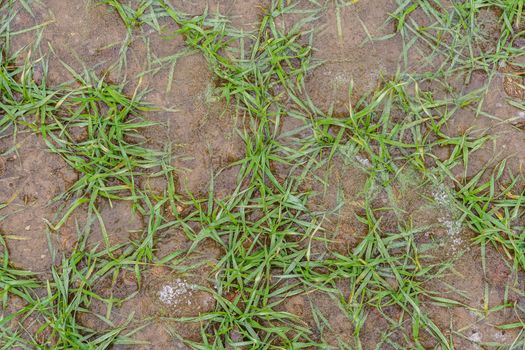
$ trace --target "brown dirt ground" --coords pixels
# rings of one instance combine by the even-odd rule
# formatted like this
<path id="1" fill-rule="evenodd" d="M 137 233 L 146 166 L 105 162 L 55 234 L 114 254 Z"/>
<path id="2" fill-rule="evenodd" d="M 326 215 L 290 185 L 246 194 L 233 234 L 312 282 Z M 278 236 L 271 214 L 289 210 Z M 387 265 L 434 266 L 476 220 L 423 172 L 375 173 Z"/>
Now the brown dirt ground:
<path id="1" fill-rule="evenodd" d="M 196 53 L 180 57 L 175 66 L 171 90 L 167 89 L 170 67 L 163 67 L 154 75 L 145 77 L 141 83 L 150 90 L 145 101 L 176 110 L 151 112 L 146 117 L 169 126 L 149 129 L 146 135 L 150 144 L 160 148 L 167 140 L 174 144 L 175 166 L 183 170 L 178 175 L 178 192 L 205 193 L 212 174 L 243 155 L 243 144 L 233 129 L 241 121 L 225 103 L 211 98 L 212 77 L 203 58 Z M 379 86 L 383 77 L 395 74 L 402 43 L 397 37 L 384 42 L 369 42 L 367 33 L 376 36 L 391 34 L 394 28 L 381 27 L 395 6 L 392 0 L 359 1 L 353 6 L 339 8 L 331 3 L 315 25 L 321 30 L 314 36 L 315 59 L 325 61 L 306 78 L 306 89 L 321 109 L 337 114 L 347 112 L 349 82 L 355 82 L 352 101 Z M 49 154 L 38 136 L 22 133 L 16 139 L 19 146 L 16 152 L 9 151 L 11 139 L 0 139 L 0 201 L 12 203 L 3 212 L 0 230 L 6 239 L 14 265 L 38 272 L 48 271 L 53 262 L 49 251 L 45 220 L 52 220 L 57 207 L 49 202 L 72 184 L 76 176 L 58 156 Z M 44 30 L 41 46 L 44 53 L 61 60 L 76 69 L 95 66 L 98 73 L 108 72 L 110 79 L 117 68 L 120 45 L 126 36 L 126 31 L 117 15 L 106 6 L 94 6 L 91 1 L 65 2 L 61 0 L 48 0 L 35 7 L 35 18 L 22 14 L 15 24 L 21 27 L 53 20 Z M 479 249 L 471 248 L 457 261 L 456 274 L 444 281 L 463 291 L 471 312 L 461 308 L 428 308 L 437 323 L 446 329 L 452 323 L 455 329 L 462 329 L 462 335 L 453 335 L 457 349 L 477 349 L 465 338 L 474 337 L 486 342 L 511 340 L 513 334 L 494 328 L 514 318 L 505 308 L 486 317 L 479 311 L 485 301 L 492 307 L 513 296 L 505 296 L 503 285 L 513 278 L 507 264 L 493 248 L 487 250 L 491 260 L 485 275 L 482 270 Z M 490 134 L 499 136 L 494 143 L 477 152 L 470 170 L 474 173 L 492 158 L 514 155 L 513 170 L 521 171 L 525 160 L 525 133 L 514 122 L 523 115 L 504 101 L 509 98 L 523 98 L 522 81 L 525 62 L 517 62 L 515 67 L 503 67 L 492 81 L 483 105 L 484 111 L 498 117 L 500 121 L 477 117 L 472 110 L 465 109 L 449 124 L 450 134 L 459 134 L 470 128 L 488 129 Z M 338 197 L 345 200 L 343 208 L 327 220 L 327 228 L 337 233 L 329 249 L 343 252 L 354 246 L 362 229 L 354 218 L 359 206 L 359 192 L 364 181 L 363 174 L 349 163 L 321 171 L 329 171 L 327 191 L 316 181 L 311 182 L 312 188 L 322 194 L 314 202 L 314 206 L 334 206 Z M 164 316 L 185 316 L 213 308 L 214 301 L 207 293 L 195 291 L 194 300 L 179 300 L 181 307 L 175 312 L 158 301 L 159 291 L 172 283 L 205 284 L 203 277 L 210 271 L 201 271 L 201 277 L 173 275 L 170 271 L 154 270 L 147 273 L 143 284 L 148 286 L 116 311 L 117 317 L 126 318 L 132 310 L 140 318 Z M 231 18 L 234 26 L 250 29 L 256 28 L 259 15 L 267 5 L 266 1 L 176 1 L 174 5 L 188 13 L 199 14 L 208 6 L 210 13 L 217 11 Z M 330 320 L 335 328 L 325 336 L 334 345 L 338 336 L 348 337 L 352 325 L 337 308 L 337 304 L 326 297 L 311 294 L 293 297 L 283 307 L 313 325 L 309 304 L 314 303 Z M 137 83 L 136 74 L 146 67 L 148 49 L 160 58 L 175 54 L 184 47 L 180 37 L 168 41 L 156 32 L 151 32 L 149 48 L 140 37 L 134 39 L 128 52 L 128 63 L 124 70 L 130 80 Z M 124 203 L 102 206 L 102 215 L 113 243 L 123 240 L 143 226 L 142 220 Z M 136 337 L 153 343 L 143 349 L 186 348 L 180 343 L 173 343 L 168 328 L 176 326 L 178 333 L 198 339 L 199 325 L 184 325 L 160 321 L 141 330 Z M 426 220 L 429 209 L 419 207 L 418 195 L 408 193 L 399 198 L 423 225 L 441 225 Z M 181 232 L 171 232 L 162 237 L 159 255 L 187 246 L 188 242 Z M 76 238 L 72 221 L 53 237 L 62 251 L 68 251 Z M 49 84 L 59 84 L 71 78 L 59 60 L 52 58 L 49 70 Z M 217 185 L 225 194 L 234 187 L 233 170 L 225 170 Z M 34 39 L 29 33 L 15 38 L 13 50 L 22 48 Z M 368 331 L 371 345 L 382 325 L 373 322 Z M 474 77 L 467 88 L 475 88 L 487 79 L 481 74 Z M 134 292 L 136 284 L 132 279 L 121 293 L 128 295 Z M 102 240 L 100 229 L 94 228 L 93 245 Z M 463 231 L 461 240 L 469 241 L 469 233 Z M 381 319 L 378 315 L 370 314 L 369 320 Z M 490 301 L 483 300 L 487 287 Z M 108 292 L 116 293 L 112 286 L 106 286 Z M 437 234 L 446 229 L 442 224 Z"/>

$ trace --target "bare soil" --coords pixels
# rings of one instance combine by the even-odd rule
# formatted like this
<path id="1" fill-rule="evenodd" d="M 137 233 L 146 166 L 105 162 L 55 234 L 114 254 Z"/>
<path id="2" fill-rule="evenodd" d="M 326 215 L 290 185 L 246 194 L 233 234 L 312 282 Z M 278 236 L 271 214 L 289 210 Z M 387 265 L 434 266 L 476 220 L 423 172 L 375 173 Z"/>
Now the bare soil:
<path id="1" fill-rule="evenodd" d="M 234 128 L 244 122 L 231 106 L 213 96 L 214 80 L 203 57 L 196 52 L 181 56 L 174 67 L 164 67 L 137 80 L 136 74 L 149 67 L 148 56 L 164 57 L 175 54 L 185 47 L 182 38 L 174 36 L 165 37 L 151 30 L 147 44 L 142 37 L 133 37 L 125 65 L 119 67 L 119 49 L 126 36 L 126 30 L 117 14 L 108 7 L 94 5 L 92 1 L 45 0 L 39 5 L 35 3 L 35 18 L 23 13 L 15 22 L 19 28 L 50 21 L 43 31 L 41 49 L 50 59 L 48 82 L 53 86 L 72 79 L 63 62 L 78 70 L 91 69 L 114 80 L 122 72 L 130 81 L 130 92 L 137 86 L 149 90 L 144 100 L 166 109 L 150 112 L 145 116 L 164 125 L 150 128 L 144 134 L 151 146 L 161 149 L 167 141 L 173 142 L 174 166 L 179 169 L 176 192 L 183 194 L 206 194 L 211 177 L 224 167 L 243 157 L 244 145 Z M 66 190 L 78 176 L 56 155 L 50 154 L 37 135 L 21 132 L 16 139 L 17 150 L 12 150 L 12 139 L 0 139 L 0 202 L 10 203 L 0 214 L 0 231 L 6 240 L 13 262 L 18 268 L 47 273 L 54 262 L 50 244 L 60 253 L 69 251 L 78 238 L 73 216 L 59 232 L 51 232 L 48 227 L 58 208 L 52 199 Z M 393 24 L 383 26 L 396 4 L 391 0 L 361 1 L 341 9 L 331 4 L 315 24 L 314 59 L 324 61 L 306 77 L 306 90 L 321 109 L 335 115 L 347 113 L 349 99 L 355 101 L 380 86 L 384 77 L 394 76 L 402 49 L 401 39 L 395 37 L 382 41 L 371 41 L 370 38 L 394 34 Z M 132 276 L 117 287 L 113 285 L 101 286 L 101 290 L 135 296 L 118 308 L 115 315 L 124 319 L 133 311 L 135 318 L 157 320 L 138 332 L 134 338 L 152 343 L 141 347 L 116 346 L 115 349 L 185 349 L 186 345 L 171 338 L 170 328 L 191 339 L 199 339 L 200 325 L 163 321 L 162 317 L 188 317 L 213 309 L 216 301 L 204 290 L 213 260 L 220 258 L 220 250 L 210 244 L 208 251 L 197 252 L 194 259 L 209 259 L 210 263 L 191 275 L 153 269 L 147 273 L 139 291 Z M 397 202 L 418 225 L 435 227 L 428 239 L 439 239 L 450 254 L 462 254 L 456 261 L 455 274 L 431 287 L 439 290 L 446 283 L 463 292 L 464 304 L 477 311 L 486 303 L 491 307 L 520 297 L 505 290 L 505 284 L 513 279 L 508 261 L 492 247 L 488 248 L 487 270 L 483 272 L 479 248 L 470 244 L 472 235 L 467 229 L 454 227 L 454 213 L 449 211 L 446 203 L 432 207 L 422 206 L 422 192 L 428 197 L 439 195 L 439 188 L 425 187 L 411 192 L 399 187 Z M 451 135 L 461 134 L 469 128 L 485 129 L 498 138 L 474 154 L 469 171 L 470 176 L 480 170 L 489 160 L 512 157 L 512 171 L 521 172 L 525 163 L 525 134 L 520 126 L 523 113 L 503 102 L 507 97 L 523 99 L 523 64 L 501 67 L 491 84 L 483 105 L 483 110 L 498 117 L 500 121 L 476 116 L 475 111 L 466 108 L 447 125 Z M 365 229 L 357 220 L 365 177 L 361 170 L 364 159 L 335 161 L 336 166 L 314 175 L 328 181 L 327 187 L 313 178 L 307 183 L 317 195 L 312 204 L 321 208 L 336 207 L 338 200 L 345 199 L 341 210 L 326 219 L 326 228 L 335 233 L 330 244 L 313 248 L 320 255 L 325 249 L 345 253 L 356 245 Z M 446 334 L 452 337 L 457 349 L 479 349 L 467 340 L 512 342 L 516 332 L 497 329 L 497 325 L 512 322 L 516 317 L 505 309 L 486 317 L 462 307 L 446 309 L 429 305 L 428 310 L 442 329 L 461 329 L 460 333 Z M 338 336 L 351 342 L 351 323 L 332 299 L 315 294 L 293 296 L 282 308 L 297 315 L 311 327 L 315 327 L 311 310 L 312 303 L 331 321 L 332 327 L 325 339 L 336 347 Z M 267 5 L 266 1 L 175 1 L 175 6 L 190 14 L 201 14 L 207 6 L 209 13 L 217 11 L 231 19 L 234 26 L 248 30 L 256 28 L 260 15 Z M 111 243 L 123 242 L 144 227 L 143 219 L 125 201 L 101 205 L 101 211 Z M 183 233 L 173 230 L 158 238 L 158 256 L 189 247 L 189 242 Z M 381 334 L 381 317 L 372 313 L 363 332 L 369 339 L 363 346 L 371 350 Z M 215 188 L 224 194 L 234 191 L 236 168 L 224 170 L 216 179 Z M 29 33 L 13 37 L 13 51 L 26 47 L 35 39 Z M 481 74 L 473 77 L 465 89 L 473 89 L 485 82 L 486 77 Z M 95 227 L 90 245 L 104 244 L 101 229 Z M 348 87 L 352 82 L 354 89 L 349 97 Z M 88 324 L 97 320 L 85 319 Z M 385 206 L 391 198 L 384 198 Z"/>

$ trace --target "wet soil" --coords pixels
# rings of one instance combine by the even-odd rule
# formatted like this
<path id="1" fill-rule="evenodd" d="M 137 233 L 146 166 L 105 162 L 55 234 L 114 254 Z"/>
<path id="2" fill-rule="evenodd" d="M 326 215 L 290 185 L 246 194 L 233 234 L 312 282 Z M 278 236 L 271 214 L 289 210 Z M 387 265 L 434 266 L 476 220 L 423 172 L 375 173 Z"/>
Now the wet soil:
<path id="1" fill-rule="evenodd" d="M 48 222 L 52 221 L 59 205 L 51 203 L 54 198 L 64 192 L 76 180 L 76 173 L 57 155 L 53 155 L 48 152 L 47 147 L 38 137 L 29 133 L 19 133 L 17 137 L 18 147 L 17 152 L 11 151 L 11 139 L 0 140 L 0 146 L 2 150 L 6 150 L 3 157 L 4 170 L 0 176 L 0 202 L 9 203 L 2 211 L 0 229 L 9 249 L 12 262 L 18 267 L 36 272 L 49 272 L 52 262 L 52 256 L 48 244 L 48 233 L 52 241 L 56 238 L 48 229 Z"/>
<path id="2" fill-rule="evenodd" d="M 202 195 L 207 192 L 212 177 L 218 174 L 215 185 L 219 195 L 231 193 L 235 186 L 236 168 L 223 168 L 244 156 L 244 144 L 235 129 L 244 123 L 233 108 L 213 95 L 214 82 L 204 57 L 192 52 L 183 53 L 174 64 L 151 64 L 151 55 L 160 59 L 180 53 L 185 47 L 181 37 L 171 35 L 151 30 L 133 37 L 130 41 L 125 63 L 119 59 L 119 52 L 127 37 L 127 32 L 118 15 L 107 6 L 95 5 L 90 1 L 47 0 L 35 4 L 34 17 L 22 11 L 14 22 L 18 29 L 45 22 L 39 52 L 31 51 L 35 57 L 42 54 L 50 58 L 48 83 L 55 86 L 72 79 L 64 63 L 78 71 L 87 68 L 112 80 L 125 75 L 131 92 L 139 85 L 148 91 L 144 100 L 162 108 L 145 114 L 148 119 L 161 123 L 144 132 L 148 145 L 160 149 L 170 142 L 173 151 L 178 193 Z M 396 198 L 378 195 L 379 206 L 387 206 L 392 199 L 409 214 L 406 220 L 431 229 L 425 239 L 440 241 L 448 250 L 447 256 L 463 254 L 456 262 L 455 273 L 432 287 L 447 293 L 444 284 L 461 290 L 468 308 L 428 306 L 428 312 L 442 329 L 460 329 L 460 333 L 449 333 L 458 349 L 478 349 L 481 342 L 510 342 L 516 334 L 495 327 L 515 320 L 515 315 L 507 307 L 484 316 L 483 308 L 486 303 L 489 308 L 520 299 L 504 288 L 515 280 L 507 261 L 492 247 L 488 248 L 487 269 L 483 272 L 480 250 L 470 246 L 471 233 L 456 224 L 456 213 L 451 211 L 440 186 L 424 184 L 411 193 L 400 183 Z M 320 63 L 306 77 L 306 91 L 322 111 L 334 115 L 347 113 L 349 101 L 353 102 L 379 87 L 384 77 L 392 77 L 401 63 L 402 40 L 395 36 L 383 41 L 378 38 L 394 34 L 394 24 L 383 25 L 397 4 L 391 0 L 351 2 L 343 6 L 331 0 L 315 23 L 313 58 Z M 59 204 L 51 201 L 75 182 L 77 176 L 58 156 L 49 153 L 39 136 L 21 131 L 16 140 L 16 152 L 11 138 L 0 139 L 0 203 L 10 203 L 0 213 L 0 232 L 6 240 L 12 261 L 16 267 L 37 272 L 48 272 L 53 262 L 49 243 L 59 252 L 69 252 L 78 238 L 75 221 L 81 221 L 82 214 L 71 218 L 59 232 L 50 232 L 47 222 L 52 222 Z M 194 259 L 211 259 L 209 266 L 185 275 L 169 269 L 153 269 L 147 272 L 140 288 L 132 277 L 123 277 L 119 289 L 112 285 L 101 286 L 100 291 L 133 297 L 114 311 L 114 321 L 124 320 L 133 312 L 138 320 L 155 320 L 133 337 L 152 345 L 137 346 L 117 345 L 114 349 L 187 349 L 185 345 L 172 336 L 172 330 L 189 339 L 198 340 L 201 325 L 197 323 L 184 324 L 164 318 L 189 317 L 214 309 L 215 302 L 211 294 L 201 289 L 211 287 L 206 277 L 213 260 L 219 258 L 220 250 L 211 245 Z M 525 63 L 522 59 L 514 64 L 500 68 L 491 81 L 481 111 L 497 118 L 482 118 L 473 109 L 463 108 L 447 127 L 452 136 L 475 128 L 495 137 L 471 159 L 468 175 L 474 174 L 490 161 L 511 157 L 510 167 L 515 173 L 522 172 L 525 164 L 525 113 L 507 102 L 524 98 L 523 77 Z M 340 208 L 326 218 L 326 233 L 331 235 L 329 244 L 321 243 L 313 249 L 321 256 L 326 250 L 346 254 L 355 246 L 366 229 L 356 218 L 362 207 L 361 193 L 366 177 L 366 159 L 355 157 L 351 160 L 336 161 L 320 170 L 307 181 L 310 190 L 316 193 L 311 209 Z M 352 324 L 329 296 L 313 293 L 291 297 L 282 308 L 299 316 L 330 344 L 336 346 L 339 338 L 351 343 Z M 261 15 L 268 6 L 268 1 L 175 1 L 174 6 L 189 14 L 200 14 L 207 8 L 209 13 L 219 12 L 231 19 L 234 26 L 247 31 L 256 29 Z M 125 202 L 103 203 L 100 208 L 110 243 L 124 242 L 144 228 L 143 219 Z M 161 257 L 179 249 L 188 249 L 189 241 L 181 231 L 167 231 L 159 237 L 156 255 Z M 366 335 L 363 347 L 372 350 L 386 326 L 382 317 L 371 310 L 362 333 Z M 315 305 L 329 320 L 332 328 L 323 332 L 316 328 L 310 305 Z M 35 38 L 32 34 L 23 34 L 13 38 L 12 51 L 28 50 Z M 89 242 L 91 246 L 104 244 L 104 233 L 96 224 Z M 473 89 L 484 84 L 488 78 L 484 73 L 474 76 L 465 89 Z M 86 325 L 96 327 L 97 319 L 83 319 Z M 140 79 L 136 76 L 147 68 L 154 70 Z M 305 1 L 299 3 L 306 8 L 311 5 Z"/>
<path id="3" fill-rule="evenodd" d="M 388 0 L 377 0 L 373 5 L 367 1 L 351 2 L 329 2 L 323 14 L 314 25 L 321 29 L 315 35 L 313 43 L 314 47 L 313 59 L 319 61 L 320 65 L 311 72 L 306 80 L 306 89 L 318 107 L 325 111 L 331 111 L 335 115 L 348 112 L 349 102 L 355 103 L 358 99 L 376 90 L 383 83 L 383 78 L 387 79 L 395 74 L 399 63 L 402 44 L 401 38 L 392 38 L 388 40 L 379 39 L 393 33 L 394 28 L 393 24 L 385 25 L 390 13 L 395 10 L 395 2 Z"/>

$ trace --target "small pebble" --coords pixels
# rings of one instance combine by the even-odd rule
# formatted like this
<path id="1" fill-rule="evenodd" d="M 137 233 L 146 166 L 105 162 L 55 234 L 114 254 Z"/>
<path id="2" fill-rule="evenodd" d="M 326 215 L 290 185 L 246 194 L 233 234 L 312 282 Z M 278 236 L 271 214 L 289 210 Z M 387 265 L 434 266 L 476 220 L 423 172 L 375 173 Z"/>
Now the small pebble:
<path id="1" fill-rule="evenodd" d="M 370 168 L 372 166 L 370 162 L 367 158 L 362 157 L 358 155 L 356 155 L 355 158 L 362 166 L 366 168 Z"/>
<path id="2" fill-rule="evenodd" d="M 481 334 L 478 332 L 474 332 L 473 334 L 469 336 L 469 340 L 471 340 L 473 342 L 480 342 L 482 339 Z"/>

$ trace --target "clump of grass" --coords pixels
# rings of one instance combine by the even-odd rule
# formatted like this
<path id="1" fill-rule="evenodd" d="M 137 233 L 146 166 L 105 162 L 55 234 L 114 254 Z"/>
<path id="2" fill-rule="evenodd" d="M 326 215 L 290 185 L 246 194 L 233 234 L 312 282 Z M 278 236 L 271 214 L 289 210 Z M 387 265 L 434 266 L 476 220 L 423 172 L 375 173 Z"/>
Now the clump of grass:
<path id="1" fill-rule="evenodd" d="M 91 83 L 81 79 L 81 87 L 60 98 L 52 110 L 42 114 L 39 130 L 51 152 L 59 154 L 80 176 L 67 192 L 77 198 L 73 207 L 86 203 L 93 207 L 99 197 L 111 200 L 126 200 L 139 201 L 141 196 L 137 191 L 137 177 L 145 174 L 159 168 L 166 153 L 147 148 L 143 145 L 146 140 L 140 135 L 139 131 L 155 124 L 143 119 L 140 113 L 149 109 L 139 102 L 140 95 L 135 94 L 129 97 L 124 94 L 122 86 L 112 85 L 101 80 Z"/>
<path id="2" fill-rule="evenodd" d="M 137 34 L 141 33 L 148 49 L 148 55 L 149 61 L 153 61 L 149 47 L 148 37 L 150 28 L 160 33 L 163 29 L 160 20 L 165 14 L 160 6 L 158 1 L 154 0 L 129 1 L 107 0 L 100 0 L 95 3 L 101 5 L 108 5 L 116 11 L 121 19 L 126 29 L 126 38 L 122 42 L 119 52 L 119 59 L 111 69 L 115 69 L 119 77 L 127 78 L 125 74 L 127 70 L 129 50 Z M 148 29 L 145 29 L 146 25 Z"/>
<path id="3" fill-rule="evenodd" d="M 111 322 L 111 305 L 118 302 L 115 298 L 105 299 L 98 295 L 95 286 L 100 280 L 125 268 L 135 270 L 140 281 L 140 265 L 153 260 L 153 240 L 160 221 L 159 213 L 164 202 L 152 203 L 145 192 L 139 189 L 136 177 L 144 175 L 160 176 L 171 174 L 172 168 L 166 153 L 149 149 L 143 144 L 147 141 L 140 135 L 140 130 L 153 125 L 142 118 L 141 113 L 151 109 L 139 102 L 141 94 L 137 91 L 131 96 L 125 95 L 123 86 L 106 83 L 103 79 L 83 77 L 72 71 L 76 79 L 75 86 L 68 86 L 68 92 L 64 92 L 64 86 L 48 89 L 46 80 L 47 66 L 45 61 L 28 61 L 22 66 L 17 66 L 16 54 L 8 59 L 7 52 L 0 52 L 0 138 L 16 135 L 18 129 L 33 132 L 42 137 L 51 151 L 60 155 L 80 175 L 74 185 L 59 199 L 74 199 L 67 212 L 54 228 L 58 229 L 73 210 L 83 203 L 88 203 L 87 227 L 81 234 L 73 252 L 59 259 L 48 278 L 17 269 L 10 263 L 8 249 L 0 235 L 0 294 L 2 301 L 2 317 L 0 321 L 0 348 L 41 348 L 64 349 L 78 348 L 105 349 L 120 341 L 130 344 L 135 343 L 121 334 L 132 319 L 117 326 Z M 104 249 L 95 248 L 89 252 L 86 246 L 93 214 L 99 216 L 96 207 L 98 198 L 112 200 L 129 200 L 142 205 L 139 209 L 143 215 L 152 217 L 142 240 L 113 247 L 108 244 Z M 86 327 L 78 320 L 83 314 L 99 317 L 105 330 Z M 94 299 L 108 304 L 107 319 L 102 315 L 93 315 L 89 308 Z M 36 82 L 32 67 L 41 69 L 42 77 Z M 0 22 L 0 30 L 10 27 L 4 22 Z M 2 7 L 1 17 L 11 12 Z M 1 3 L 10 10 L 13 2 Z M 13 304 L 14 298 L 22 301 L 23 305 Z"/>
<path id="4" fill-rule="evenodd" d="M 398 22 L 398 30 L 404 38 L 406 58 L 410 49 L 423 54 L 429 59 L 423 61 L 430 70 L 427 75 L 432 81 L 447 87 L 449 93 L 456 92 L 460 97 L 453 101 L 461 108 L 471 108 L 477 114 L 496 120 L 501 119 L 484 111 L 483 104 L 485 94 L 498 87 L 491 83 L 498 72 L 508 74 L 505 69 L 516 64 L 525 53 L 524 49 L 516 45 L 517 40 L 523 35 L 523 1 L 497 1 L 477 0 L 469 2 L 456 2 L 448 4 L 425 1 L 400 3 L 393 16 Z M 487 137 L 481 137 L 476 140 L 456 138 L 449 160 L 442 161 L 431 153 L 437 164 L 437 169 L 433 172 L 436 177 L 444 176 L 452 179 L 456 187 L 453 191 L 458 201 L 456 204 L 463 214 L 464 221 L 472 231 L 479 235 L 474 240 L 483 247 L 489 243 L 503 248 L 506 255 L 513 257 L 515 267 L 524 269 L 521 238 L 523 227 L 519 225 L 523 214 L 521 209 L 523 199 L 522 176 L 513 177 L 509 173 L 506 161 L 497 166 L 489 163 L 474 176 L 467 178 L 468 160 L 473 152 L 479 149 Z M 469 83 L 475 71 L 485 73 L 482 87 L 475 91 L 466 93 L 453 88 L 454 80 L 459 78 L 462 82 Z M 461 177 L 453 176 L 451 169 L 459 165 L 464 170 Z M 521 103 L 509 96 L 508 104 L 521 109 Z M 418 80 L 427 78 L 417 76 Z M 466 99 L 469 95 L 474 98 Z"/>
<path id="5" fill-rule="evenodd" d="M 430 280 L 442 278 L 451 265 L 447 262 L 429 263 L 434 259 L 424 248 L 420 248 L 417 242 L 424 229 L 399 226 L 398 230 L 382 228 L 381 221 L 386 212 L 396 208 L 375 208 L 370 204 L 374 197 L 367 194 L 364 203 L 365 213 L 359 220 L 369 227 L 367 234 L 355 248 L 347 254 L 335 253 L 322 260 L 313 260 L 304 267 L 307 273 L 302 273 L 307 284 L 332 293 L 354 326 L 353 332 L 355 348 L 362 348 L 362 342 L 368 335 L 362 332 L 371 309 L 377 310 L 389 324 L 389 330 L 385 333 L 402 334 L 406 341 L 416 347 L 422 347 L 423 332 L 443 348 L 452 348 L 450 341 L 435 322 L 430 318 L 424 308 L 424 303 L 434 298 L 444 305 L 456 305 L 455 301 L 441 297 L 424 287 Z M 393 345 L 396 341 L 389 336 L 384 339 L 378 339 L 378 347 L 388 344 Z M 376 193 L 371 187 L 375 186 L 372 177 L 366 184 L 367 193 Z M 340 285 L 346 286 L 346 293 L 341 290 Z M 393 312 L 400 317 L 392 317 Z M 404 346 L 402 342 L 397 346 Z"/>
<path id="6" fill-rule="evenodd" d="M 17 126 L 20 124 L 31 125 L 49 106 L 53 101 L 54 94 L 48 90 L 44 81 L 35 82 L 34 75 L 34 69 L 31 63 L 27 61 L 21 66 L 16 65 L 14 58 L 8 58 L 5 53 L 0 53 L 0 137 L 12 136 L 15 137 L 17 132 Z"/>
<path id="7" fill-rule="evenodd" d="M 111 305 L 123 301 L 114 297 L 104 298 L 96 287 L 100 280 L 117 276 L 121 269 L 132 268 L 135 263 L 135 249 L 129 244 L 107 247 L 101 250 L 94 249 L 88 250 L 82 240 L 68 257 L 63 258 L 59 267 L 53 267 L 49 279 L 42 281 L 36 274 L 14 268 L 10 263 L 5 243 L 0 235 L 0 242 L 4 253 L 0 261 L 0 295 L 2 299 L 2 316 L 0 320 L 0 345 L 5 348 L 20 348 L 24 349 L 39 348 L 60 349 L 83 348 L 102 350 L 119 343 L 134 344 L 135 342 L 127 336 L 132 319 L 133 313 L 121 323 L 116 325 L 111 320 Z M 106 315 L 94 314 L 90 307 L 94 301 L 102 302 L 108 306 Z M 100 324 L 97 330 L 84 325 L 80 320 L 83 316 L 96 318 Z M 119 250 L 123 253 L 117 258 L 107 258 Z M 21 303 L 12 304 L 16 298 L 23 303 L 21 307 L 13 307 Z"/>
<path id="8" fill-rule="evenodd" d="M 417 66 L 424 69 L 418 79 L 425 79 L 425 76 L 439 79 L 450 90 L 458 89 L 465 90 L 464 86 L 472 82 L 474 72 L 483 72 L 487 79 L 479 90 L 480 96 L 477 106 L 477 113 L 481 113 L 485 95 L 489 92 L 489 87 L 498 72 L 504 67 L 513 65 L 513 61 L 525 54 L 524 50 L 516 46 L 516 41 L 523 33 L 523 2 L 519 0 L 480 0 L 448 3 L 425 0 L 423 1 L 398 1 L 398 7 L 391 16 L 396 22 L 397 30 L 403 38 L 404 47 L 403 54 L 405 63 L 408 67 Z M 410 61 L 411 54 L 423 58 L 417 61 Z"/>
<path id="9" fill-rule="evenodd" d="M 188 19 L 184 17 L 163 1 L 161 5 L 165 10 L 168 16 L 174 20 L 180 27 L 177 32 L 185 37 L 187 45 L 198 50 L 206 57 L 211 69 L 216 76 L 221 94 L 228 102 L 233 98 L 238 99 L 241 107 L 247 110 L 253 117 L 261 119 L 271 114 L 268 110 L 270 106 L 279 104 L 277 91 L 282 87 L 293 98 L 296 90 L 300 90 L 304 77 L 310 66 L 311 47 L 305 39 L 310 32 L 302 30 L 305 24 L 314 20 L 315 16 L 308 17 L 299 22 L 286 33 L 275 24 L 275 18 L 287 12 L 293 12 L 294 6 L 287 6 L 280 1 L 273 1 L 269 12 L 274 12 L 264 16 L 256 38 L 250 40 L 231 29 L 225 21 L 208 19 L 205 15 Z M 240 48 L 236 51 L 232 51 L 232 42 L 239 42 Z"/>
<path id="10" fill-rule="evenodd" d="M 130 2 L 128 4 L 115 0 L 102 0 L 98 3 L 108 5 L 112 7 L 116 10 L 129 32 L 138 27 L 144 24 L 146 24 L 154 28 L 158 31 L 160 31 L 160 26 L 158 20 L 159 16 L 161 15 L 160 8 L 157 1 L 151 0 L 143 0 L 135 5 Z"/>
<path id="11" fill-rule="evenodd" d="M 1 234 L 0 236 L 0 250 L 1 254 L 0 263 L 0 295 L 2 303 L 2 308 L 5 310 L 8 306 L 10 300 L 10 296 L 16 296 L 27 302 L 32 300 L 31 291 L 40 285 L 36 279 L 36 275 L 30 272 L 17 270 L 10 264 L 9 255 L 5 240 Z"/>
<path id="12" fill-rule="evenodd" d="M 11 22 L 22 11 L 26 11 L 32 15 L 31 6 L 25 1 L 21 1 L 15 4 L 13 0 L 0 2 L 0 138 L 11 137 L 16 138 L 19 125 L 33 126 L 32 124 L 48 107 L 52 103 L 53 93 L 47 89 L 46 83 L 47 65 L 43 60 L 32 60 L 32 50 L 21 49 L 15 53 L 11 52 L 11 41 L 16 35 L 36 31 L 35 47 L 39 44 L 42 34 L 41 30 L 47 23 L 40 24 L 35 26 L 14 31 Z M 36 69 L 40 69 L 40 74 L 36 74 Z M 24 51 L 25 57 L 20 57 Z"/>
<path id="13" fill-rule="evenodd" d="M 505 255 L 513 257 L 515 269 L 525 269 L 525 254 L 523 253 L 525 228 L 522 221 L 525 216 L 525 192 L 522 175 L 515 176 L 505 179 L 504 174 L 508 161 L 503 161 L 492 171 L 484 169 L 467 181 L 461 181 L 458 185 L 458 189 L 455 193 L 457 201 L 456 205 L 462 211 L 466 221 L 471 229 L 478 234 L 474 240 L 484 246 L 489 243 L 501 247 L 504 251 Z"/>

